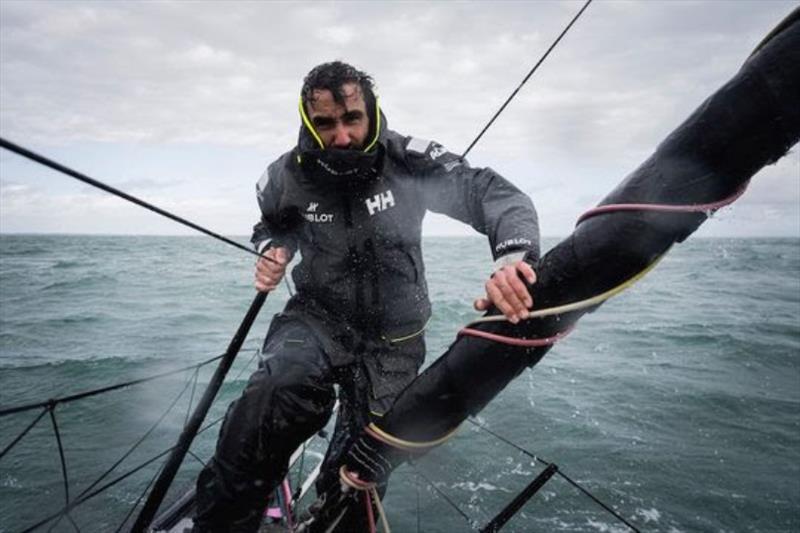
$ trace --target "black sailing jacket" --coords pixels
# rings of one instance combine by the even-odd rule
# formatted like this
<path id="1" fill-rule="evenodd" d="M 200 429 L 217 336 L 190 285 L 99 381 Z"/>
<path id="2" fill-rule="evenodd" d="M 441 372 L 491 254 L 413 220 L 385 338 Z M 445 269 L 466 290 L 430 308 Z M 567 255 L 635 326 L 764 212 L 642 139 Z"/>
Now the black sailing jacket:
<path id="1" fill-rule="evenodd" d="M 473 168 L 439 144 L 401 135 L 384 127 L 379 135 L 380 171 L 376 178 L 353 187 L 330 186 L 305 174 L 299 163 L 306 136 L 301 128 L 300 144 L 271 164 L 257 185 L 257 196 L 263 219 L 255 226 L 252 241 L 260 251 L 267 246 L 284 246 L 303 256 L 292 274 L 297 293 L 287 305 L 287 313 L 303 315 L 323 329 L 324 336 L 336 340 L 330 351 L 334 366 L 354 361 L 353 352 L 364 348 L 364 342 L 398 342 L 422 332 L 431 314 L 421 248 L 422 221 L 427 210 L 447 215 L 470 225 L 488 237 L 494 259 L 513 253 L 530 252 L 538 260 L 539 238 L 536 211 L 528 197 L 491 169 Z M 479 295 L 483 287 L 475 287 L 475 293 Z M 453 257 L 454 269 L 459 258 Z"/>

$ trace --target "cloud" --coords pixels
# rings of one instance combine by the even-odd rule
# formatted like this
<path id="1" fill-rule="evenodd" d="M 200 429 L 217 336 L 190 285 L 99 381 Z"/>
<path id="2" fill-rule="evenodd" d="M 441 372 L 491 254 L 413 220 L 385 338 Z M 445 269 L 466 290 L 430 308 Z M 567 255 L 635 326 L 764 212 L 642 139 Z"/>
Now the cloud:
<path id="1" fill-rule="evenodd" d="M 105 194 L 99 194 L 96 189 L 84 188 L 68 193 L 56 193 L 40 187 L 14 182 L 1 182 L 0 187 L 0 210 L 3 215 L 2 232 L 25 232 L 28 225 L 38 225 L 39 231 L 61 233 L 66 229 L 58 222 L 61 217 L 69 222 L 69 232 L 93 234 L 122 233 L 154 234 L 163 233 L 161 220 L 152 214 L 119 198 Z M 177 197 L 157 193 L 148 195 L 148 201 L 169 211 L 194 220 L 204 220 L 219 225 L 223 217 L 237 206 L 231 204 L 229 199 L 217 196 L 205 195 L 197 197 Z M 195 234 L 195 232 L 181 226 L 171 226 L 169 233 L 182 234 Z M 59 217 L 52 217 L 55 212 Z"/>
<path id="2" fill-rule="evenodd" d="M 302 77 L 316 64 L 338 58 L 349 61 L 373 74 L 391 127 L 408 134 L 438 140 L 456 152 L 464 149 L 577 11 L 583 2 L 314 3 L 210 2 L 0 2 L 0 134 L 45 147 L 98 143 L 155 146 L 230 146 L 274 158 L 294 144 L 298 125 L 296 102 Z M 474 164 L 495 166 L 527 192 L 540 195 L 548 204 L 539 207 L 549 220 L 566 221 L 586 200 L 599 198 L 651 153 L 658 143 L 736 71 L 758 41 L 794 6 L 794 2 L 650 2 L 594 2 L 469 156 Z M 780 162 L 773 184 L 778 196 L 800 203 L 793 166 Z M 241 176 L 241 190 L 251 190 L 256 176 Z M 571 198 L 566 211 L 548 191 L 561 191 L 560 198 Z M 568 231 L 569 224 L 558 222 L 559 231 Z M 234 187 L 232 197 L 244 195 Z"/>

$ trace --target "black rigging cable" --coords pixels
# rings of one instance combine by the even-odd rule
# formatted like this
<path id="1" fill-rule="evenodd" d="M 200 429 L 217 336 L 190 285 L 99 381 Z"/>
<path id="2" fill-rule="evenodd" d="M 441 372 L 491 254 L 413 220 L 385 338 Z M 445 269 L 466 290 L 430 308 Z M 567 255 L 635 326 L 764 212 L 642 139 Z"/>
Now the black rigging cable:
<path id="1" fill-rule="evenodd" d="M 39 414 L 17 437 L 13 439 L 11 443 L 4 448 L 0 454 L 0 460 L 35 426 L 47 413 L 48 411 L 45 407 Z"/>
<path id="2" fill-rule="evenodd" d="M 113 486 L 123 481 L 132 475 L 140 471 L 168 454 L 173 448 L 173 446 L 137 466 L 82 497 L 77 498 L 70 504 L 73 508 L 104 492 Z M 41 526 L 62 515 L 69 508 L 65 507 L 54 513 L 40 520 L 36 523 L 26 528 L 22 533 L 29 533 L 35 530 Z"/>
<path id="3" fill-rule="evenodd" d="M 601 507 L 627 526 L 636 533 L 640 533 L 640 530 L 621 515 L 590 492 L 568 476 L 559 469 L 554 473 L 559 476 L 592 500 Z M 484 425 L 471 418 L 467 418 L 467 421 L 517 450 L 533 459 L 537 462 L 548 467 L 553 464 L 539 457 L 535 454 L 520 446 L 512 441 L 493 431 Z"/>
<path id="4" fill-rule="evenodd" d="M 435 483 L 424 474 L 421 469 L 416 467 L 417 466 L 409 462 L 418 476 L 422 478 L 439 496 L 464 518 L 469 525 L 471 529 L 476 531 L 478 530 L 478 526 L 451 498 L 435 485 Z"/>
<path id="5" fill-rule="evenodd" d="M 0 417 L 2 417 L 16 413 L 49 406 L 62 403 L 67 403 L 119 389 L 169 376 L 193 369 L 202 367 L 224 357 L 225 354 L 221 354 L 196 364 L 168 371 L 143 378 L 136 379 L 104 387 L 49 400 L 7 408 L 0 410 Z M 4 450 L 0 457 L 4 454 L 6 450 Z"/>
<path id="6" fill-rule="evenodd" d="M 29 533 L 37 529 L 41 526 L 59 517 L 66 512 L 82 504 L 107 490 L 154 463 L 174 450 L 175 446 L 169 448 L 148 459 L 91 492 L 83 493 L 74 500 L 67 506 L 65 506 L 58 511 L 40 520 L 36 523 L 26 528 L 22 533 Z M 197 433 L 201 434 L 217 425 L 224 419 L 224 415 L 218 417 L 201 428 Z M 257 351 L 247 364 L 237 375 L 236 379 L 242 375 L 245 369 L 249 367 L 258 352 Z M 47 413 L 46 409 L 43 414 Z"/>
<path id="7" fill-rule="evenodd" d="M 468 147 L 461 155 L 462 160 L 468 154 L 477 142 L 481 139 L 484 134 L 505 109 L 511 101 L 548 56 L 573 25 L 588 7 L 592 0 L 587 0 L 586 2 L 544 54 L 528 73 L 519 85 L 511 94 Z"/>
<path id="8" fill-rule="evenodd" d="M 93 482 L 85 489 L 78 496 L 82 496 L 89 492 L 110 474 L 138 448 L 161 423 L 177 404 L 188 388 L 190 382 L 187 382 L 183 389 L 177 395 L 164 412 L 138 440 L 113 464 Z"/>
<path id="9" fill-rule="evenodd" d="M 192 387 L 189 400 L 187 406 L 184 422 L 184 426 L 188 422 L 193 404 L 194 398 L 199 376 L 199 368 L 194 370 L 194 375 L 192 383 Z"/>
<path id="10" fill-rule="evenodd" d="M 82 498 L 91 492 L 94 487 L 96 486 L 121 464 L 160 424 L 172 410 L 188 389 L 191 382 L 188 379 L 183 388 L 163 413 L 153 425 L 119 459 L 86 488 L 82 491 L 74 501 L 70 501 L 68 489 L 68 485 L 65 485 L 66 502 L 60 513 L 56 516 L 58 519 L 54 521 L 48 531 L 52 531 L 64 516 L 71 520 L 70 513 L 74 507 L 83 501 Z M 59 439 L 59 449 L 61 452 L 61 444 Z M 52 409 L 56 408 L 54 403 Z"/>
<path id="11" fill-rule="evenodd" d="M 120 533 L 123 529 L 125 525 L 130 518 L 141 501 L 145 496 L 161 471 L 158 468 L 140 494 L 126 515 L 123 520 L 115 531 L 115 533 Z"/>
<path id="12" fill-rule="evenodd" d="M 55 404 L 51 404 L 48 408 L 50 418 L 57 443 L 63 479 L 64 485 L 64 493 L 66 505 L 68 508 L 70 501 L 69 480 L 63 448 L 63 446 L 54 411 L 55 407 Z M 72 522 L 71 517 L 70 520 Z"/>
<path id="13" fill-rule="evenodd" d="M 145 208 L 190 228 L 212 237 L 253 255 L 275 262 L 273 259 L 262 255 L 250 248 L 190 221 L 138 198 L 130 194 L 99 181 L 50 159 L 0 137 L 0 147 L 4 148 L 19 155 L 114 195 Z"/>
<path id="14" fill-rule="evenodd" d="M 136 533 L 146 531 L 153 519 L 186 454 L 217 394 L 223 383 L 226 375 L 233 363 L 248 333 L 267 297 L 267 293 L 259 292 L 253 300 L 249 309 L 232 339 L 224 356 L 221 360 L 189 421 L 185 426 L 171 455 L 164 466 L 131 530 Z"/>

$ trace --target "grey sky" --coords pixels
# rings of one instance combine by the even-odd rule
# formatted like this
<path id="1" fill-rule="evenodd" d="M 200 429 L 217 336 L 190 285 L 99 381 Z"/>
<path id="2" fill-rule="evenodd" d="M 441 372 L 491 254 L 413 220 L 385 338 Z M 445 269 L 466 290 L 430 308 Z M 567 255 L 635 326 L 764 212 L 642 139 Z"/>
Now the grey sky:
<path id="1" fill-rule="evenodd" d="M 454 151 L 462 151 L 574 14 L 583 2 L 396 2 L 392 3 L 154 2 L 20 2 L 0 1 L 0 134 L 219 231 L 245 235 L 259 216 L 252 190 L 266 163 L 293 146 L 299 125 L 296 108 L 301 77 L 315 64 L 337 58 L 351 62 L 374 75 L 391 127 L 403 133 L 438 140 Z M 638 165 L 671 130 L 735 72 L 759 40 L 797 4 L 783 1 L 676 1 L 616 2 L 597 0 L 470 155 L 472 165 L 492 166 L 530 194 L 539 209 L 543 234 L 567 235 L 575 219 Z M 183 233 L 182 228 L 5 152 L 0 153 L 0 232 Z M 701 228 L 702 235 L 800 235 L 800 157 L 796 150 L 758 175 L 743 198 Z M 431 216 L 425 229 L 430 234 L 471 232 L 459 224 Z"/>

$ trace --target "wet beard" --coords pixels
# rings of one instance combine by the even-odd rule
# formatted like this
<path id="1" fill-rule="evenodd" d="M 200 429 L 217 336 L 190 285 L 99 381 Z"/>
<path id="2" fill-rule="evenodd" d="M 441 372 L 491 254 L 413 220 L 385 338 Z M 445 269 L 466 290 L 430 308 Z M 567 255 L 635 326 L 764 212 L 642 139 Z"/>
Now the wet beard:
<path id="1" fill-rule="evenodd" d="M 336 188 L 361 188 L 375 180 L 380 175 L 383 152 L 382 146 L 378 145 L 375 149 L 367 153 L 354 149 L 340 149 L 330 148 L 323 150 L 316 149 L 302 151 L 301 167 L 306 176 L 313 181 L 316 186 Z"/>

